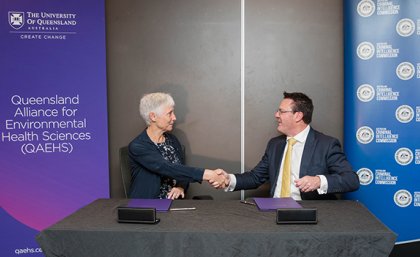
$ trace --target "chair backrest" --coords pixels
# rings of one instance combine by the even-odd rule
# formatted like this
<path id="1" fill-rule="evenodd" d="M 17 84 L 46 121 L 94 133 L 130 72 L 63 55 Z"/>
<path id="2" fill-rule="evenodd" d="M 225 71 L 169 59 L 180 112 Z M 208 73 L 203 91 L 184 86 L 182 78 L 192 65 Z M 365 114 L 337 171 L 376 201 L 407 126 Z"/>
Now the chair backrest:
<path id="1" fill-rule="evenodd" d="M 131 186 L 131 171 L 129 161 L 128 150 L 128 146 L 127 146 L 119 148 L 119 152 L 120 170 L 123 186 L 125 197 L 128 198 L 130 186 Z"/>

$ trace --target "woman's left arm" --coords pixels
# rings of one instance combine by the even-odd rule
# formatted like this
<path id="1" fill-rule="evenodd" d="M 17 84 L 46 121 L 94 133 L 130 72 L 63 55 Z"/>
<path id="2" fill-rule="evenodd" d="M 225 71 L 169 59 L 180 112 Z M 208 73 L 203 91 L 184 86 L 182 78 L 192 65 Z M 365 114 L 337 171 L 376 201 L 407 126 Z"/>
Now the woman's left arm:
<path id="1" fill-rule="evenodd" d="M 174 200 L 180 198 L 178 197 L 184 198 L 185 194 L 184 196 L 184 189 L 181 187 L 173 187 L 169 193 L 168 192 L 167 199 L 171 199 Z"/>

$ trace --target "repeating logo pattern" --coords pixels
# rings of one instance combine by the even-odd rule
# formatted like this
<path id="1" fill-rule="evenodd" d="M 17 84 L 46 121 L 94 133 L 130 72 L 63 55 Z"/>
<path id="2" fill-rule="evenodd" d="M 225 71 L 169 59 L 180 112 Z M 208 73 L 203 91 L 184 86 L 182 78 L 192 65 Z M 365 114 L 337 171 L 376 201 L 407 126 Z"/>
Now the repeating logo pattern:
<path id="1" fill-rule="evenodd" d="M 371 128 L 367 126 L 363 126 L 358 129 L 356 133 L 356 137 L 359 142 L 363 144 L 367 144 L 371 142 L 374 138 L 374 132 Z"/>
<path id="2" fill-rule="evenodd" d="M 408 207 L 411 203 L 413 198 L 410 192 L 406 190 L 402 189 L 403 190 L 398 190 L 394 195 L 394 201 L 397 206 L 402 207 Z"/>
<path id="3" fill-rule="evenodd" d="M 358 170 L 357 173 L 359 177 L 360 184 L 363 185 L 368 185 L 372 182 L 374 177 L 373 173 L 370 169 L 366 168 L 362 168 Z"/>
<path id="4" fill-rule="evenodd" d="M 375 48 L 373 44 L 369 42 L 361 42 L 357 48 L 357 54 L 360 59 L 364 60 L 368 60 L 372 58 L 374 56 L 375 52 Z"/>
<path id="5" fill-rule="evenodd" d="M 362 0 L 364 1 L 360 1 L 357 7 L 357 11 L 360 16 L 365 17 L 369 17 L 374 13 L 376 8 L 374 2 L 370 0 Z"/>
<path id="6" fill-rule="evenodd" d="M 413 152 L 408 148 L 402 147 L 404 148 L 399 148 L 395 153 L 395 159 L 397 163 L 403 166 L 409 165 L 413 160 Z"/>
<path id="7" fill-rule="evenodd" d="M 411 79 L 414 75 L 415 74 L 415 70 L 414 65 L 409 62 L 402 62 L 397 66 L 396 71 L 397 76 L 402 80 L 407 80 Z"/>
<path id="8" fill-rule="evenodd" d="M 397 120 L 402 123 L 407 123 L 411 121 L 414 117 L 414 110 L 408 105 L 400 105 L 396 110 L 395 115 Z"/>
<path id="9" fill-rule="evenodd" d="M 399 241 L 419 240 L 420 232 L 400 226 L 400 222 L 418 223 L 418 209 L 420 205 L 420 189 L 418 184 L 420 159 L 420 145 L 418 140 L 420 128 L 420 55 L 417 47 L 420 36 L 420 6 L 416 4 L 417 0 L 398 1 L 388 0 L 345 0 L 344 4 L 345 8 L 345 97 L 347 102 L 345 114 L 346 127 L 351 126 L 345 133 L 345 149 L 354 166 L 358 167 L 357 173 L 361 187 L 359 191 L 349 194 L 349 198 L 365 201 L 380 219 L 387 220 L 387 225 L 396 229 Z M 379 198 L 385 198 L 383 202 L 374 201 Z M 386 208 L 391 203 L 393 208 Z"/>
<path id="10" fill-rule="evenodd" d="M 360 101 L 364 102 L 368 102 L 372 100 L 375 96 L 375 90 L 371 85 L 367 84 L 362 84 L 364 85 L 360 85 L 357 90 L 357 96 Z"/>
<path id="11" fill-rule="evenodd" d="M 399 35 L 403 37 L 407 37 L 412 35 L 415 31 L 415 24 L 413 20 L 406 18 L 405 19 L 401 19 L 397 24 L 396 26 L 396 30 Z"/>

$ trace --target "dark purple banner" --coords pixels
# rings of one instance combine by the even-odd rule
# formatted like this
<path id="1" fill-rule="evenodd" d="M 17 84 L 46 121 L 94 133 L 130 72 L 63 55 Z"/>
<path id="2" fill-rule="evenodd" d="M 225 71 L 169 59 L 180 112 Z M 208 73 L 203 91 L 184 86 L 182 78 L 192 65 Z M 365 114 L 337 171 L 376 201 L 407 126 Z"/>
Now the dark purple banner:
<path id="1" fill-rule="evenodd" d="M 105 13 L 103 0 L 44 1 L 22 0 L 3 0 L 0 9 L 0 71 L 1 83 L 0 106 L 0 200 L 1 204 L 0 217 L 0 256 L 5 257 L 26 254 L 33 256 L 44 256 L 35 241 L 35 235 L 41 230 L 51 225 L 85 205 L 98 198 L 109 198 L 109 192 L 106 77 L 105 36 Z"/>

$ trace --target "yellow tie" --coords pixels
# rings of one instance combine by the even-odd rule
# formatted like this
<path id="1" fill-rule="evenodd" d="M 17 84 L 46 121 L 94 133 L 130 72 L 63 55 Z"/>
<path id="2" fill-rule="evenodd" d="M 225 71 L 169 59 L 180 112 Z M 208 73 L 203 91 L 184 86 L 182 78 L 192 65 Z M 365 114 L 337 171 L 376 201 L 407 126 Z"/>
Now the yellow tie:
<path id="1" fill-rule="evenodd" d="M 292 150 L 293 146 L 297 141 L 293 138 L 289 138 L 288 141 L 288 145 L 287 149 L 283 166 L 282 182 L 281 186 L 281 190 L 280 197 L 290 197 L 290 193 L 291 179 L 290 180 L 291 172 L 291 162 Z"/>

